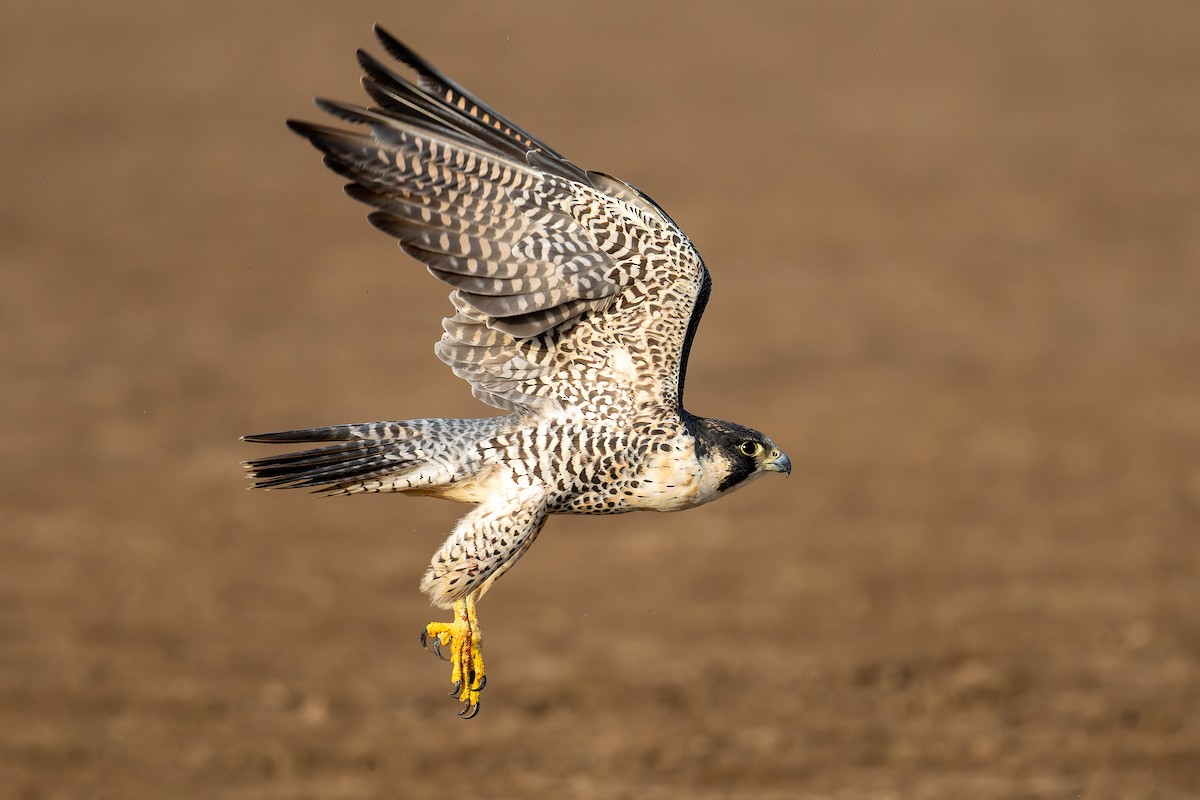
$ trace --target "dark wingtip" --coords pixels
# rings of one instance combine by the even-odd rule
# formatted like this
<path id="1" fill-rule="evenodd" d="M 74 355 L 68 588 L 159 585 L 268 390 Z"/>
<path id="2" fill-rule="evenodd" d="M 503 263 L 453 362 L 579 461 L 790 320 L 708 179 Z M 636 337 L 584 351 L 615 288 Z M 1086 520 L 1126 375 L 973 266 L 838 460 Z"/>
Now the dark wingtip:
<path id="1" fill-rule="evenodd" d="M 379 24 L 375 23 L 372 29 L 376 37 L 387 52 L 398 60 L 407 63 L 409 59 L 416 55 L 415 53 L 398 39 Z"/>
<path id="2" fill-rule="evenodd" d="M 377 23 L 373 27 L 373 31 L 386 52 L 396 60 L 412 68 L 420 74 L 435 78 L 460 91 L 466 92 L 441 72 L 423 57 Z"/>
<path id="3" fill-rule="evenodd" d="M 295 119 L 287 119 L 285 122 L 286 127 L 291 131 L 303 137 L 311 139 L 313 134 L 316 130 L 316 126 L 312 123 L 307 122 Z"/>
<path id="4" fill-rule="evenodd" d="M 356 49 L 356 58 L 361 68 L 369 72 L 376 68 L 379 63 L 378 60 L 363 48 Z"/>
<path id="5" fill-rule="evenodd" d="M 322 111 L 340 120 L 356 124 L 369 125 L 378 120 L 368 110 L 350 103 L 318 97 L 314 99 L 314 105 Z"/>

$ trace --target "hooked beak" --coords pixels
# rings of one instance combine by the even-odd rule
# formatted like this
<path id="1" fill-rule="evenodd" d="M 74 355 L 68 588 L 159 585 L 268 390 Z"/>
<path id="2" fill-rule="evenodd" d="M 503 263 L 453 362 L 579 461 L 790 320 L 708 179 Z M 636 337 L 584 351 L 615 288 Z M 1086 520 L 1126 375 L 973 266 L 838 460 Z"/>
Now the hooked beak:
<path id="1" fill-rule="evenodd" d="M 762 465 L 764 470 L 784 473 L 785 477 L 790 475 L 792 469 L 790 460 L 788 456 L 780 450 L 776 449 L 771 451 L 767 459 Z"/>

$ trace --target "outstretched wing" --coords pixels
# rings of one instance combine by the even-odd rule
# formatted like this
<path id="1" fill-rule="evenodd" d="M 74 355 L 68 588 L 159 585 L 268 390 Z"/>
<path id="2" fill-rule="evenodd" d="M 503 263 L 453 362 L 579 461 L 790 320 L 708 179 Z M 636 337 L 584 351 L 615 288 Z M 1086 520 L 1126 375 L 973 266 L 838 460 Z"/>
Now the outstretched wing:
<path id="1" fill-rule="evenodd" d="M 360 50 L 364 86 L 376 105 L 368 109 L 320 99 L 317 106 L 340 119 L 361 126 L 353 131 L 289 120 L 289 126 L 325 153 L 325 164 L 351 181 L 346 188 L 351 196 L 374 207 L 370 223 L 399 239 L 400 246 L 450 287 L 456 314 L 443 320 L 444 334 L 435 351 L 486 402 L 501 409 L 546 415 L 623 417 L 680 410 L 687 353 L 709 291 L 708 271 L 689 240 L 649 198 L 622 181 L 579 168 L 481 102 L 377 26 L 376 31 L 387 52 L 417 73 L 415 85 Z"/>

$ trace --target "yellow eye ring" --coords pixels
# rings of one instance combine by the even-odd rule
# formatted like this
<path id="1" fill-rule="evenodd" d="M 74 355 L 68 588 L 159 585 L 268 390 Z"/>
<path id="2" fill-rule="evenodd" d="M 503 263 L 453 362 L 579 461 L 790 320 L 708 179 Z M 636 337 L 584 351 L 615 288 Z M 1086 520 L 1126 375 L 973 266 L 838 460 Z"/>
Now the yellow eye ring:
<path id="1" fill-rule="evenodd" d="M 739 446 L 739 451 L 744 455 L 750 457 L 757 457 L 762 451 L 762 446 L 760 443 L 748 440 L 743 442 Z"/>

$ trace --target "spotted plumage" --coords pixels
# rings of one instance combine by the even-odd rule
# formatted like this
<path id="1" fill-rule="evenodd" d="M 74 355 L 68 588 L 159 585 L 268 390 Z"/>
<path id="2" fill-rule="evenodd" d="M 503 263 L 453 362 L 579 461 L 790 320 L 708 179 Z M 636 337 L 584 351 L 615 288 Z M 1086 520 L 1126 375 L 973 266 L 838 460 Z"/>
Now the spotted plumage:
<path id="1" fill-rule="evenodd" d="M 434 350 L 483 402 L 508 413 L 481 419 L 429 419 L 334 426 L 243 437 L 250 442 L 324 443 L 311 449 L 249 461 L 246 466 L 258 488 L 308 487 L 325 493 L 402 492 L 477 504 L 459 523 L 433 559 L 420 586 L 436 606 L 455 609 L 455 624 L 432 623 L 421 638 L 453 649 L 456 690 L 473 716 L 483 675 L 474 602 L 529 548 L 550 514 L 615 514 L 638 510 L 675 511 L 707 503 L 769 471 L 790 473 L 789 459 L 762 433 L 731 423 L 692 416 L 682 406 L 687 357 L 711 288 L 708 270 L 690 241 L 654 202 L 630 185 L 605 174 L 582 170 L 467 92 L 389 34 L 375 29 L 386 51 L 417 75 L 414 83 L 360 50 L 370 108 L 318 99 L 318 107 L 354 127 L 347 129 L 290 120 L 289 126 L 324 153 L 327 166 L 348 179 L 347 194 L 374 208 L 367 219 L 451 288 L 453 311 Z"/>

